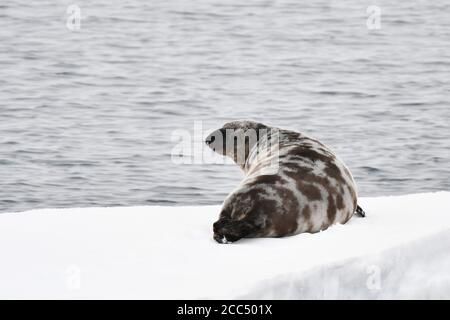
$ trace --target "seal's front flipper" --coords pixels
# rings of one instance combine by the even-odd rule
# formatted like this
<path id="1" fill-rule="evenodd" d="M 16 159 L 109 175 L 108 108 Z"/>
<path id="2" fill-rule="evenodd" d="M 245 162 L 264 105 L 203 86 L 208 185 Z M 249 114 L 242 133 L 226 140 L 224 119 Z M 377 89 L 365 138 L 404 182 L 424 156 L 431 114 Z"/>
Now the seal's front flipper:
<path id="1" fill-rule="evenodd" d="M 357 204 L 356 214 L 360 217 L 365 217 L 366 215 L 365 211 L 358 205 Z"/>
<path id="2" fill-rule="evenodd" d="M 222 243 L 232 243 L 253 233 L 258 229 L 257 226 L 253 224 L 246 219 L 238 221 L 224 221 L 220 220 L 215 223 L 213 227 L 214 229 L 214 238 L 217 242 Z"/>

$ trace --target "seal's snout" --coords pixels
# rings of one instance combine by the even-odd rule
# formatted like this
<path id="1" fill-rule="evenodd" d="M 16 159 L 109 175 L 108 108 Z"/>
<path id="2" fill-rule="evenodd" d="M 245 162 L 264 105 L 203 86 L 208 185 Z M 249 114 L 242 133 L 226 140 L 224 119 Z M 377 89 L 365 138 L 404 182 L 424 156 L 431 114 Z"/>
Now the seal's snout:
<path id="1" fill-rule="evenodd" d="M 205 143 L 208 145 L 214 144 L 212 143 L 219 144 L 224 139 L 225 135 L 225 130 L 223 129 L 219 129 L 210 133 L 205 140 Z"/>
<path id="2" fill-rule="evenodd" d="M 207 138 L 205 142 L 208 146 L 209 145 L 215 141 L 215 136 L 211 136 Z"/>
<path id="3" fill-rule="evenodd" d="M 230 239 L 225 235 L 225 231 L 224 229 L 225 225 L 229 223 L 229 220 L 227 219 L 222 219 L 217 221 L 213 224 L 214 240 L 222 244 L 231 243 Z"/>
<path id="4" fill-rule="evenodd" d="M 239 235 L 237 231 L 233 229 L 233 225 L 237 223 L 227 218 L 222 218 L 217 221 L 213 224 L 214 238 L 217 242 L 223 244 L 227 244 L 235 242 L 241 238 L 242 238 L 242 235 Z"/>
<path id="5" fill-rule="evenodd" d="M 205 144 L 213 151 L 221 155 L 226 155 L 226 146 L 224 137 L 225 137 L 223 133 L 224 129 L 219 129 L 212 132 L 207 136 L 205 140 Z"/>

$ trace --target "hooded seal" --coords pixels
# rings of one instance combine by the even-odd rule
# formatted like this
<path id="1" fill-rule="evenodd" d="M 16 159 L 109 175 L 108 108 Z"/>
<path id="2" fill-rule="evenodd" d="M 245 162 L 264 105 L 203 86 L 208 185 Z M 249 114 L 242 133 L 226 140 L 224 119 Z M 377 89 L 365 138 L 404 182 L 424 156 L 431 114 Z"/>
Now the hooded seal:
<path id="1" fill-rule="evenodd" d="M 231 243 L 245 237 L 281 237 L 304 233 L 315 233 L 338 223 L 344 224 L 356 213 L 363 216 L 364 212 L 357 204 L 357 190 L 355 182 L 349 170 L 344 164 L 329 148 L 319 141 L 301 133 L 277 128 L 251 121 L 232 121 L 208 135 L 205 142 L 213 151 L 231 158 L 239 165 L 245 174 L 245 177 L 235 190 L 231 192 L 224 202 L 217 222 L 213 224 L 214 238 L 218 243 Z"/>

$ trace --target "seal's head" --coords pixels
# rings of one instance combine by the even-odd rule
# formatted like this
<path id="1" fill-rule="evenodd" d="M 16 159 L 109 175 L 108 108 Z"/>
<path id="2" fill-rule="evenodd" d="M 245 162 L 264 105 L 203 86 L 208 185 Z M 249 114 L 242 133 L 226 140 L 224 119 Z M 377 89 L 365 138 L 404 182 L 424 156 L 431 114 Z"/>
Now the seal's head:
<path id="1" fill-rule="evenodd" d="M 262 134 L 266 134 L 268 127 L 264 124 L 252 121 L 233 121 L 227 123 L 221 128 L 214 131 L 206 138 L 205 143 L 214 151 L 218 153 L 229 157 L 234 160 L 237 164 L 242 165 L 244 164 L 249 154 L 249 152 L 258 142 Z"/>

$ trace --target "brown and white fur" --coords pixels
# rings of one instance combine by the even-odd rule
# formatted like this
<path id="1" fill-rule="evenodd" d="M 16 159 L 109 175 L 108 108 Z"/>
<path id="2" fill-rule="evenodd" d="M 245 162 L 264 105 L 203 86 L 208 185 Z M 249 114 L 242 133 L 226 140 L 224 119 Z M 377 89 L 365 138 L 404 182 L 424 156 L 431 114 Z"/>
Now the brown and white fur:
<path id="1" fill-rule="evenodd" d="M 323 230 L 336 223 L 344 224 L 356 213 L 364 215 L 363 211 L 357 204 L 357 194 L 356 185 L 348 168 L 323 144 L 317 140 L 297 132 L 270 127 L 253 121 L 234 121 L 211 133 L 206 139 L 206 144 L 216 152 L 231 157 L 241 168 L 246 176 L 236 189 L 225 199 L 218 221 L 213 225 L 214 239 L 220 243 L 230 243 L 245 237 L 282 237 L 306 232 L 313 233 Z M 256 136 L 252 135 L 248 132 L 256 132 Z"/>

